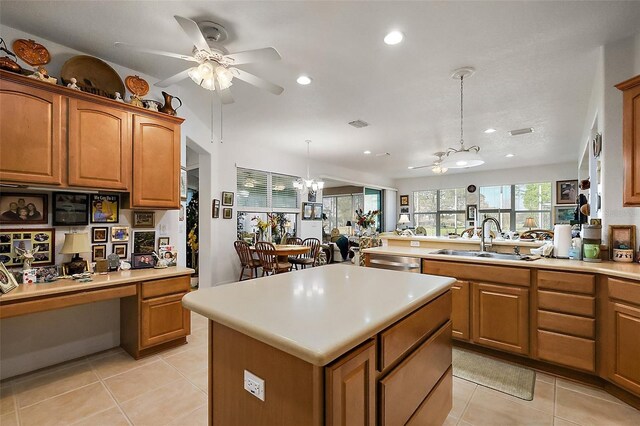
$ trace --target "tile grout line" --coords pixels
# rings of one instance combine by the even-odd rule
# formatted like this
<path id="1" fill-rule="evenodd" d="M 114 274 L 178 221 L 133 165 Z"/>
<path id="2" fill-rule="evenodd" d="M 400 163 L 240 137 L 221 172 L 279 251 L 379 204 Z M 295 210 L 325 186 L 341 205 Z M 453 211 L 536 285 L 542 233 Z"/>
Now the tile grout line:
<path id="1" fill-rule="evenodd" d="M 97 377 L 103 387 L 107 393 L 113 401 L 120 412 L 124 416 L 125 420 L 129 423 L 129 425 L 133 426 L 133 422 L 131 420 L 120 405 L 113 394 L 104 381 L 94 366 L 89 360 L 89 364 L 92 370 Z M 110 377 L 116 377 L 115 376 Z"/>
<path id="2" fill-rule="evenodd" d="M 88 383 L 85 384 L 58 394 L 56 394 L 38 401 L 30 404 L 23 407 L 19 407 L 20 410 L 22 410 L 52 399 L 60 396 L 65 395 L 76 390 L 89 386 L 98 382 L 99 382 L 99 378 L 96 374 L 96 380 L 92 382 Z M 16 397 L 16 404 L 18 403 Z"/>
<path id="3" fill-rule="evenodd" d="M 146 360 L 151 362 L 145 363 L 140 364 L 142 365 L 135 366 L 129 369 L 113 375 L 106 377 L 103 379 L 99 374 L 97 370 L 96 370 L 91 362 L 89 362 L 92 369 L 98 377 L 101 380 L 107 380 L 118 376 L 135 370 L 146 366 L 152 364 L 158 360 L 160 360 L 160 356 L 154 355 L 151 357 L 146 359 Z M 151 361 L 154 357 L 158 359 L 155 361 Z M 134 360 L 135 362 L 140 361 L 138 360 Z M 106 356 L 104 357 L 100 357 L 102 358 L 106 358 Z M 118 354 L 113 354 L 116 355 Z"/>
<path id="4" fill-rule="evenodd" d="M 594 398 L 596 398 L 603 401 L 613 403 L 619 405 L 625 406 L 629 406 L 629 405 L 609 394 L 611 396 L 615 398 L 617 400 L 613 401 L 610 399 L 602 398 L 604 397 L 594 395 L 578 390 L 562 386 L 563 385 L 556 385 L 559 387 L 565 390 L 577 393 Z M 603 389 L 595 387 L 591 388 L 599 391 Z"/>
<path id="5" fill-rule="evenodd" d="M 195 388 L 206 396 L 208 396 L 208 394 L 201 389 L 191 381 L 188 377 L 175 367 L 166 361 L 167 360 L 162 359 L 163 362 L 175 370 L 190 384 Z M 207 375 L 208 373 L 208 367 L 207 369 Z"/>
<path id="6" fill-rule="evenodd" d="M 463 420 L 463 418 L 470 404 L 472 399 L 476 392 L 479 387 L 479 385 L 475 383 L 475 387 L 468 400 L 465 404 L 465 406 L 461 413 L 460 417 L 456 423 L 456 425 L 460 424 Z"/>

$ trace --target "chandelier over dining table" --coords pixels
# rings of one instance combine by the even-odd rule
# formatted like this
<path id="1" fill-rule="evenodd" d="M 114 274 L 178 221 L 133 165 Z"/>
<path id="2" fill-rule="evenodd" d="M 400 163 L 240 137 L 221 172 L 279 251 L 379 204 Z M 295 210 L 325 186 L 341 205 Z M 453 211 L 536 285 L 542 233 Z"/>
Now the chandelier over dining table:
<path id="1" fill-rule="evenodd" d="M 310 148 L 311 140 L 306 140 L 307 146 L 307 169 L 306 178 L 300 178 L 296 179 L 293 183 L 294 188 L 300 191 L 308 190 L 310 189 L 314 191 L 323 189 L 324 185 L 324 181 L 310 177 Z"/>

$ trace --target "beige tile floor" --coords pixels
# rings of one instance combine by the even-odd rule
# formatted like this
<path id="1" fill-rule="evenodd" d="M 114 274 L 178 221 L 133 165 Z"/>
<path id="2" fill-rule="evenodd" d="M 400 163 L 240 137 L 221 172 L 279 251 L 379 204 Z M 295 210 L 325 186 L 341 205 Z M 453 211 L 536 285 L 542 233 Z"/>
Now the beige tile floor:
<path id="1" fill-rule="evenodd" d="M 201 316 L 192 313 L 192 335 L 188 338 L 189 344 L 136 362 L 121 349 L 117 348 L 0 383 L 0 426 L 28 425 L 89 425 L 94 426 L 127 425 L 170 425 L 191 426 L 206 425 L 207 359 L 207 321 Z M 640 412 L 602 391 L 538 372 L 534 400 L 527 402 L 454 377 L 454 404 L 445 425 L 556 425 L 560 426 L 591 425 L 603 426 L 616 425 L 640 425 Z"/>

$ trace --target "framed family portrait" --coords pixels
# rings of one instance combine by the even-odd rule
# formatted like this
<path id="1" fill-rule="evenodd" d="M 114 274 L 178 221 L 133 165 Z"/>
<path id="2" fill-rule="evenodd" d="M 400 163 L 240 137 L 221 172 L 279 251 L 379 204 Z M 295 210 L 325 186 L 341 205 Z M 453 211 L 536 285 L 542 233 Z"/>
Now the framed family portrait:
<path id="1" fill-rule="evenodd" d="M 223 219 L 232 219 L 233 215 L 233 209 L 231 208 L 223 208 Z"/>
<path id="2" fill-rule="evenodd" d="M 140 269 L 153 268 L 155 265 L 155 259 L 151 253 L 132 253 L 132 269 Z"/>
<path id="3" fill-rule="evenodd" d="M 19 254 L 24 250 L 32 250 L 37 249 L 34 255 L 34 261 L 31 263 L 35 266 L 41 266 L 50 265 L 55 263 L 55 232 L 53 228 L 48 228 L 44 229 L 13 229 L 4 231 L 0 231 L 0 263 L 9 266 L 20 266 L 24 263 Z"/>
<path id="4" fill-rule="evenodd" d="M 156 239 L 155 235 L 155 231 L 134 231 L 133 236 L 133 247 L 132 249 L 133 253 L 152 253 L 155 249 L 155 243 Z"/>
<path id="5" fill-rule="evenodd" d="M 90 223 L 119 223 L 119 195 L 110 195 L 92 194 L 90 200 L 91 216 Z"/>
<path id="6" fill-rule="evenodd" d="M 93 226 L 91 236 L 92 234 L 92 243 L 104 243 L 108 242 L 109 232 L 109 228 L 107 227 L 94 227 Z"/>
<path id="7" fill-rule="evenodd" d="M 2 192 L 0 195 L 0 224 L 48 224 L 48 194 L 42 194 Z"/>
<path id="8" fill-rule="evenodd" d="M 95 262 L 100 259 L 106 259 L 107 254 L 106 253 L 106 245 L 104 244 L 100 244 L 98 245 L 93 245 L 92 248 L 92 262 Z"/>
<path id="9" fill-rule="evenodd" d="M 574 180 L 565 180 L 556 182 L 556 204 L 576 204 L 576 201 L 578 193 L 578 179 Z"/>
<path id="10" fill-rule="evenodd" d="M 187 199 L 187 181 L 188 177 L 186 168 L 182 167 L 181 166 L 180 177 L 180 197 L 183 201 Z"/>
<path id="11" fill-rule="evenodd" d="M 88 223 L 88 204 L 89 194 L 77 193 L 55 192 L 52 194 L 53 204 L 53 226 L 86 226 Z"/>
<path id="12" fill-rule="evenodd" d="M 111 241 L 114 242 L 125 242 L 129 241 L 129 227 L 119 226 L 115 227 L 111 227 Z"/>
<path id="13" fill-rule="evenodd" d="M 222 192 L 222 205 L 225 206 L 233 206 L 234 204 L 234 193 L 232 192 Z"/>
<path id="14" fill-rule="evenodd" d="M 155 212 L 151 211 L 133 211 L 133 227 L 142 228 L 155 228 Z"/>
<path id="15" fill-rule="evenodd" d="M 112 253 L 116 254 L 121 259 L 126 259 L 128 255 L 128 244 L 126 243 L 113 243 L 112 246 Z"/>
<path id="16" fill-rule="evenodd" d="M 212 203 L 212 218 L 219 218 L 220 212 L 220 200 L 214 199 Z"/>
<path id="17" fill-rule="evenodd" d="M 401 195 L 400 198 L 400 205 L 403 206 L 408 206 L 409 204 L 409 195 Z"/>

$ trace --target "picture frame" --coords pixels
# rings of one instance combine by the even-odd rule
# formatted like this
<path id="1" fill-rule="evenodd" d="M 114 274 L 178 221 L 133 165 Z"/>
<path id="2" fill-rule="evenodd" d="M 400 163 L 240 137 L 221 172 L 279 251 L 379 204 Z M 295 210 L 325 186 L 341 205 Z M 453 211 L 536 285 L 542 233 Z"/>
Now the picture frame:
<path id="1" fill-rule="evenodd" d="M 30 229 L 16 229 L 0 230 L 0 262 L 8 267 L 18 266 L 22 266 L 23 262 L 15 248 L 28 249 L 40 248 L 34 256 L 33 266 L 45 266 L 55 264 L 55 232 L 54 228 L 32 228 Z"/>
<path id="2" fill-rule="evenodd" d="M 596 218 L 591 218 L 589 224 L 592 225 L 601 226 L 602 224 L 602 219 Z"/>
<path id="3" fill-rule="evenodd" d="M 160 250 L 160 247 L 164 246 L 168 246 L 170 243 L 170 237 L 159 237 L 158 240 L 158 247 Z"/>
<path id="4" fill-rule="evenodd" d="M 9 272 L 3 263 L 0 263 L 0 289 L 1 293 L 5 294 L 9 292 L 18 287 L 18 284 L 13 274 Z"/>
<path id="5" fill-rule="evenodd" d="M 123 226 L 117 226 L 111 228 L 111 241 L 114 242 L 128 242 L 130 237 L 130 231 L 129 227 Z"/>
<path id="6" fill-rule="evenodd" d="M 106 251 L 106 244 L 99 244 L 97 245 L 92 245 L 92 262 L 95 262 L 100 259 L 106 259 L 107 254 Z"/>
<path id="7" fill-rule="evenodd" d="M 15 224 L 20 225 L 43 224 L 48 224 L 48 194 L 27 193 L 15 192 L 3 192 L 0 193 L 0 224 Z"/>
<path id="8" fill-rule="evenodd" d="M 133 211 L 133 228 L 155 228 L 155 212 L 151 211 Z"/>
<path id="9" fill-rule="evenodd" d="M 187 200 L 188 187 L 187 185 L 188 181 L 188 177 L 187 170 L 185 167 L 181 167 L 180 174 L 180 199 L 183 201 Z"/>
<path id="10" fill-rule="evenodd" d="M 90 199 L 90 223 L 119 223 L 119 205 L 120 195 L 113 195 L 91 194 Z"/>
<path id="11" fill-rule="evenodd" d="M 126 259 L 128 256 L 128 243 L 113 243 L 112 246 L 112 253 L 117 255 L 121 259 Z"/>
<path id="12" fill-rule="evenodd" d="M 155 265 L 155 260 L 153 255 L 149 252 L 150 253 L 133 253 L 131 260 L 132 269 L 144 269 L 153 268 Z"/>
<path id="13" fill-rule="evenodd" d="M 212 218 L 219 218 L 220 212 L 220 200 L 216 199 L 215 198 L 212 202 Z"/>
<path id="14" fill-rule="evenodd" d="M 91 242 L 94 243 L 104 243 L 108 242 L 109 236 L 109 228 L 107 227 L 92 227 L 92 229 L 91 236 L 92 234 Z"/>
<path id="15" fill-rule="evenodd" d="M 72 263 L 70 262 L 66 262 L 68 263 L 64 263 L 61 265 L 62 275 L 65 276 L 69 275 L 68 266 L 69 263 Z M 84 261 L 85 265 L 83 271 L 84 272 L 91 272 L 89 261 L 85 259 Z"/>
<path id="16" fill-rule="evenodd" d="M 313 208 L 312 220 L 322 220 L 323 206 L 323 204 L 319 203 L 314 203 Z"/>
<path id="17" fill-rule="evenodd" d="M 556 204 L 561 205 L 574 204 L 575 206 L 578 193 L 578 179 L 572 180 L 566 180 L 556 181 Z"/>
<path id="18" fill-rule="evenodd" d="M 400 212 L 403 213 L 409 213 L 409 209 L 408 207 L 404 207 L 400 209 Z"/>
<path id="19" fill-rule="evenodd" d="M 636 244 L 636 225 L 609 225 L 609 258 L 614 260 L 613 251 L 615 249 L 620 249 L 624 246 L 633 251 L 635 256 Z"/>
<path id="20" fill-rule="evenodd" d="M 471 204 L 466 206 L 466 219 L 469 221 L 475 221 L 477 214 L 477 205 L 475 204 Z"/>
<path id="21" fill-rule="evenodd" d="M 314 191 L 311 187 L 310 189 L 309 187 L 307 196 L 308 200 L 306 201 L 315 203 L 316 201 L 317 195 L 317 191 Z"/>
<path id="22" fill-rule="evenodd" d="M 154 231 L 134 231 L 133 236 L 133 240 L 132 253 L 150 253 L 155 250 L 156 232 Z"/>
<path id="23" fill-rule="evenodd" d="M 409 195 L 400 195 L 400 206 L 409 206 Z"/>
<path id="24" fill-rule="evenodd" d="M 222 192 L 222 206 L 233 206 L 234 204 L 234 193 L 232 192 Z"/>
<path id="25" fill-rule="evenodd" d="M 570 206 L 555 206 L 555 219 L 554 224 L 570 224 L 570 222 L 574 220 L 576 205 Z"/>
<path id="26" fill-rule="evenodd" d="M 177 251 L 173 250 L 161 250 L 159 253 L 159 257 L 164 260 L 167 261 L 167 266 L 171 267 L 177 265 L 177 258 L 178 254 Z"/>
<path id="27" fill-rule="evenodd" d="M 303 202 L 302 205 L 302 220 L 313 220 L 314 215 L 313 212 L 314 208 L 314 204 L 313 203 Z"/>
<path id="28" fill-rule="evenodd" d="M 231 208 L 223 208 L 223 219 L 232 219 L 233 215 L 233 209 Z"/>
<path id="29" fill-rule="evenodd" d="M 55 192 L 52 194 L 53 226 L 86 226 L 89 222 L 89 195 L 83 193 L 61 192 Z"/>

